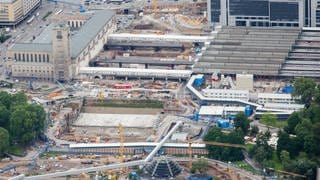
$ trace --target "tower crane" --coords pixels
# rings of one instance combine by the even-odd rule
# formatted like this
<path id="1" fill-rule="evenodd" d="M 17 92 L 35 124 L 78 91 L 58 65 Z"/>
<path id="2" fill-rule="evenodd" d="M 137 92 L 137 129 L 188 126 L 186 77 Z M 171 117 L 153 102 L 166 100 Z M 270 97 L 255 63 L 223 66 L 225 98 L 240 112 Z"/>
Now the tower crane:
<path id="1" fill-rule="evenodd" d="M 119 123 L 118 128 L 119 132 L 120 142 L 119 152 L 120 158 L 119 157 L 120 161 L 120 162 L 124 162 L 124 156 L 123 158 L 124 154 L 124 142 L 123 131 L 123 127 L 121 123 Z"/>
<path id="2" fill-rule="evenodd" d="M 153 8 L 154 16 L 157 16 L 158 14 L 158 0 L 153 0 Z"/>

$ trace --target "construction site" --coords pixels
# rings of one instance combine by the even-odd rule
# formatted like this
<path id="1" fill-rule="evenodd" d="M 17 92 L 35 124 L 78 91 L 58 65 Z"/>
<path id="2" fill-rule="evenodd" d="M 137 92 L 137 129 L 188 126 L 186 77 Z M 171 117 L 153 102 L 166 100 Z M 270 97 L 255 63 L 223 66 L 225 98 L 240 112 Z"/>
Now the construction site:
<path id="1" fill-rule="evenodd" d="M 218 126 L 227 134 L 234 129 L 233 119 L 238 112 L 244 112 L 250 120 L 259 119 L 264 112 L 276 114 L 279 119 L 285 119 L 293 112 L 301 109 L 304 105 L 296 103 L 290 94 L 292 90 L 291 75 L 295 73 L 295 63 L 302 63 L 295 60 L 295 48 L 289 47 L 293 43 L 299 45 L 300 41 L 294 41 L 297 37 L 301 38 L 299 29 L 276 29 L 270 30 L 245 27 L 238 28 L 228 27 L 211 27 L 208 22 L 206 1 L 184 1 L 164 2 L 152 1 L 138 2 L 114 1 L 124 6 L 112 5 L 108 2 L 88 1 L 82 7 L 89 11 L 111 9 L 116 12 L 109 29 L 116 27 L 114 32 L 110 32 L 102 41 L 92 48 L 90 39 L 86 50 L 80 53 L 90 58 L 87 63 L 77 64 L 77 76 L 72 77 L 72 81 L 61 82 L 55 79 L 53 83 L 41 76 L 41 82 L 23 77 L 12 77 L 14 89 L 5 89 L 11 93 L 21 90 L 26 93 L 30 102 L 43 106 L 48 116 L 47 128 L 43 139 L 27 150 L 27 156 L 14 159 L 6 158 L 0 161 L 0 176 L 27 179 L 146 179 L 192 179 L 191 167 L 193 162 L 204 159 L 208 162 L 207 178 L 214 177 L 230 180 L 254 180 L 263 179 L 262 173 L 248 161 L 242 160 L 250 171 L 232 164 L 207 158 L 208 154 L 207 145 L 245 149 L 244 145 L 202 141 L 211 127 Z M 69 12 L 64 14 L 59 10 L 47 19 L 53 23 L 61 19 L 68 21 L 78 4 L 57 1 L 53 6 Z M 71 33 L 77 33 L 82 25 L 93 17 L 77 15 L 68 24 L 73 27 Z M 302 73 L 313 76 L 313 69 L 307 68 Z M 301 31 L 303 35 L 310 35 L 308 30 Z M 100 37 L 100 32 L 93 36 L 93 43 L 95 38 Z M 277 79 L 279 74 L 285 77 L 281 80 Z M 289 57 L 287 51 L 292 51 Z"/>

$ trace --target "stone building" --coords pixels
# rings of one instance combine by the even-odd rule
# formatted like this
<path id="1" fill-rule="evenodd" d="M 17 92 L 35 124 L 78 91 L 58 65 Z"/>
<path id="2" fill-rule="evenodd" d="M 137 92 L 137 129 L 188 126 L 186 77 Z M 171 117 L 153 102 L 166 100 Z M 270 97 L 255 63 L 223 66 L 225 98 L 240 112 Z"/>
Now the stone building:
<path id="1" fill-rule="evenodd" d="M 52 81 L 69 81 L 77 77 L 80 67 L 88 66 L 89 60 L 98 55 L 103 46 L 107 41 L 107 36 L 116 30 L 115 16 L 115 12 L 108 10 L 100 10 L 102 11 L 97 11 L 89 17 L 75 33 L 71 33 L 70 27 L 66 21 L 51 24 L 37 37 L 30 43 L 17 43 L 8 49 L 7 56 L 8 60 L 6 65 L 7 73 L 14 78 L 19 79 L 47 80 Z"/>

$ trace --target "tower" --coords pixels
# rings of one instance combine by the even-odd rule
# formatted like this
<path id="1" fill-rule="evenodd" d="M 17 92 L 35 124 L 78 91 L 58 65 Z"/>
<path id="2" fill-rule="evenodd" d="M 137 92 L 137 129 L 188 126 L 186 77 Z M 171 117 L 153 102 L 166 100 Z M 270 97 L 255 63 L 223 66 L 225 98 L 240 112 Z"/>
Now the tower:
<path id="1" fill-rule="evenodd" d="M 71 65 L 70 44 L 70 28 L 65 24 L 58 24 L 53 28 L 52 47 L 52 53 L 54 64 L 54 79 L 55 81 L 64 82 L 71 80 Z"/>

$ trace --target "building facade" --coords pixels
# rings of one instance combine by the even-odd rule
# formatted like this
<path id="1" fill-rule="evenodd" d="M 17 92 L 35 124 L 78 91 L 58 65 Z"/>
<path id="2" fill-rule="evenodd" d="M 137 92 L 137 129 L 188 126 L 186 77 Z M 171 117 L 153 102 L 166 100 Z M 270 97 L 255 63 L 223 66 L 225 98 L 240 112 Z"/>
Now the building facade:
<path id="1" fill-rule="evenodd" d="M 204 89 L 203 88 L 202 93 L 205 97 L 211 98 L 224 99 L 236 99 L 244 101 L 249 101 L 249 91 L 247 90 L 243 90 L 225 89 Z"/>
<path id="2" fill-rule="evenodd" d="M 40 6 L 41 2 L 41 0 L 0 0 L 0 26 L 13 26 L 19 23 L 24 19 L 28 17 L 34 10 Z"/>
<path id="3" fill-rule="evenodd" d="M 305 0 L 208 0 L 208 21 L 211 25 L 236 26 L 247 26 L 270 27 L 304 27 L 306 20 L 306 4 Z"/>
<path id="4" fill-rule="evenodd" d="M 71 35 L 70 27 L 66 21 L 50 24 L 32 43 L 17 43 L 10 47 L 7 52 L 6 73 L 17 79 L 49 80 L 50 81 L 69 81 L 75 78 L 79 73 L 80 67 L 88 66 L 89 60 L 98 55 L 103 46 L 107 41 L 107 36 L 116 30 L 115 15 L 113 11 L 104 10 L 96 12 L 86 21 L 75 34 Z"/>

